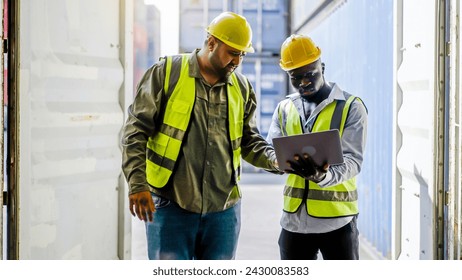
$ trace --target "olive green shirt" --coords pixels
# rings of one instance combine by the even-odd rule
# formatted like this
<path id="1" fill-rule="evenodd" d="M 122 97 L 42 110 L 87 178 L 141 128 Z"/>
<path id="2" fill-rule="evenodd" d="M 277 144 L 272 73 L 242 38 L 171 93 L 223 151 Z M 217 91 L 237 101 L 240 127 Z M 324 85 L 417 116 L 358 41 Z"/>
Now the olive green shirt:
<path id="1" fill-rule="evenodd" d="M 128 116 L 123 131 L 122 139 L 123 157 L 122 167 L 129 186 L 129 194 L 148 190 L 175 202 L 182 208 L 192 212 L 203 213 L 222 211 L 236 204 L 241 196 L 240 191 L 236 191 L 237 182 L 233 182 L 232 151 L 229 136 L 227 90 L 226 83 L 232 83 L 231 79 L 210 86 L 201 76 L 197 57 L 198 50 L 194 51 L 189 60 L 189 76 L 194 77 L 196 94 L 194 107 L 187 132 L 183 141 L 181 150 L 172 175 L 166 186 L 162 188 L 155 188 L 149 185 L 146 180 L 146 144 L 149 136 L 153 136 L 162 121 L 164 104 L 166 100 L 163 90 L 164 82 L 164 60 L 160 61 L 147 70 L 137 87 L 137 93 L 133 103 L 128 110 Z M 244 94 L 247 86 L 250 90 L 249 98 L 244 110 L 244 126 L 241 146 L 243 158 L 250 163 L 271 172 L 278 172 L 274 166 L 275 156 L 273 148 L 262 137 L 257 129 L 255 120 L 256 100 L 255 94 L 249 82 L 243 75 L 237 73 L 240 89 Z M 179 76 L 178 71 L 171 70 L 170 80 L 177 81 Z"/>

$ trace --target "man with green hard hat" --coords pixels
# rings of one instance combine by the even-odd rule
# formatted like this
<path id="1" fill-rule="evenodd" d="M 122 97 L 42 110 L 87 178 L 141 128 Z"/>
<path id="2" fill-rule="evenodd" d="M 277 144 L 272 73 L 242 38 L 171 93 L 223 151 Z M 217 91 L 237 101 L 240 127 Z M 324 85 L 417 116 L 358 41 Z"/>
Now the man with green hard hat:
<path id="1" fill-rule="evenodd" d="M 361 99 L 344 91 L 335 83 L 326 81 L 324 77 L 325 65 L 321 60 L 321 49 L 307 35 L 295 34 L 287 38 L 281 46 L 280 67 L 288 74 L 291 84 L 297 92 L 289 95 L 277 105 L 269 130 L 267 139 L 271 144 L 274 137 L 311 133 L 334 129 L 340 132 L 344 163 L 336 165 L 323 164 L 320 166 L 315 163 L 308 153 L 297 155 L 289 162 L 291 169 L 285 170 L 289 174 L 284 188 L 283 211 L 281 222 L 282 228 L 279 239 L 279 244 L 281 259 L 316 259 L 320 251 L 324 260 L 359 259 L 359 240 L 356 220 L 359 212 L 357 201 L 358 197 L 355 176 L 360 173 L 366 141 L 367 121 L 367 111 Z"/>
<path id="2" fill-rule="evenodd" d="M 246 19 L 236 13 L 224 12 L 217 16 L 206 29 L 207 37 L 202 48 L 191 53 L 164 57 L 147 70 L 138 85 L 135 99 L 129 110 L 122 137 L 123 157 L 122 168 L 129 186 L 129 207 L 132 214 L 146 223 L 148 259 L 234 259 L 240 228 L 240 204 L 241 192 L 238 184 L 241 173 L 241 157 L 253 165 L 271 172 L 278 172 L 274 150 L 261 136 L 255 122 L 256 98 L 254 90 L 246 77 L 235 71 L 247 52 L 254 52 L 252 45 L 252 31 Z"/>

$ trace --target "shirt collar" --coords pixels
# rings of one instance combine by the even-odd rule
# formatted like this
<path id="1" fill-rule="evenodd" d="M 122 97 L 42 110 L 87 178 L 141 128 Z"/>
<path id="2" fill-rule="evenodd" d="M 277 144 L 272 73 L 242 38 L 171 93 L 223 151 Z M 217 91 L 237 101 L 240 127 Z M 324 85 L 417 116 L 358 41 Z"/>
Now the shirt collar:
<path id="1" fill-rule="evenodd" d="M 343 90 L 335 83 L 331 83 L 332 87 L 331 93 L 329 94 L 328 99 L 335 100 L 346 100 L 344 94 L 343 95 Z"/>

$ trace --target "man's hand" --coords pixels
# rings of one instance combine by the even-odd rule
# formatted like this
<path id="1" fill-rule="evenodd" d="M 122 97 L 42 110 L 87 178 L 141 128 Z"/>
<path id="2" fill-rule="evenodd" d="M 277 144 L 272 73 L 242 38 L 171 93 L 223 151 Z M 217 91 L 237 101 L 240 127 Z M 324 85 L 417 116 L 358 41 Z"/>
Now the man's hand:
<path id="1" fill-rule="evenodd" d="M 153 220 L 153 213 L 155 210 L 155 208 L 151 194 L 149 191 L 145 191 L 136 193 L 129 195 L 129 208 L 132 215 L 135 216 L 135 212 L 137 217 L 141 220 L 146 222 L 148 219 L 151 223 Z"/>
<path id="2" fill-rule="evenodd" d="M 302 158 L 299 154 L 294 155 L 294 161 L 288 160 L 287 162 L 292 169 L 283 170 L 287 173 L 295 174 L 313 182 L 318 183 L 324 179 L 326 175 L 327 171 L 330 165 L 326 163 L 322 166 L 318 166 L 309 155 L 305 153 Z"/>

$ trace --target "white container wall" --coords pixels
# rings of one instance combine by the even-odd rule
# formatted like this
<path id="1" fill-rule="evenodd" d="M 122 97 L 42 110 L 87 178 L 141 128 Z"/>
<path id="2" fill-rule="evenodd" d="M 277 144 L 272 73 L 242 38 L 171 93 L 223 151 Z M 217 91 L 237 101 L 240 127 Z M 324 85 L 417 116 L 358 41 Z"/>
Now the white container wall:
<path id="1" fill-rule="evenodd" d="M 460 109 L 462 106 L 461 91 L 462 93 L 462 71 L 459 70 L 462 68 L 461 53 L 461 43 L 460 39 L 462 35 L 459 20 L 462 13 L 462 7 L 459 0 L 452 0 L 450 8 L 451 11 L 449 15 L 451 24 L 449 30 L 450 30 L 451 46 L 452 50 L 450 54 L 450 66 L 455 65 L 451 68 L 450 81 L 449 110 L 448 157 L 449 161 L 448 172 L 448 186 L 447 191 L 448 195 L 447 208 L 447 214 L 448 228 L 445 245 L 443 246 L 445 250 L 444 254 L 447 259 L 454 259 L 458 260 L 462 259 L 462 183 L 460 179 L 462 175 L 462 167 L 461 163 L 462 155 L 461 151 L 462 143 L 461 131 L 460 127 L 462 118 L 462 112 Z"/>
<path id="2" fill-rule="evenodd" d="M 119 94 L 124 92 L 124 63 L 131 62 L 129 55 L 122 53 L 125 21 L 124 17 L 125 9 L 133 13 L 131 1 L 94 0 L 74 1 L 48 0 L 19 1 L 20 59 L 18 98 L 19 121 L 18 136 L 19 165 L 18 208 L 18 231 L 19 259 L 117 259 L 123 257 L 118 253 L 119 237 L 124 235 L 123 219 L 119 219 L 119 212 L 123 204 L 119 205 L 119 197 L 124 191 L 119 184 L 121 157 L 119 146 L 119 133 L 124 120 L 124 104 L 120 105 Z M 132 90 L 132 83 L 127 87 Z"/>
<path id="3" fill-rule="evenodd" d="M 435 222 L 436 188 L 436 138 L 438 109 L 436 105 L 440 93 L 435 79 L 436 67 L 436 46 L 435 42 L 436 34 L 436 4 L 432 1 L 426 1 L 425 5 L 421 1 L 413 0 L 402 1 L 402 18 L 398 18 L 398 36 L 402 38 L 402 45 L 397 47 L 401 57 L 397 70 L 398 96 L 400 103 L 397 109 L 397 130 L 399 131 L 397 141 L 402 144 L 398 148 L 396 161 L 398 173 L 395 189 L 398 199 L 395 208 L 398 214 L 396 228 L 396 248 L 395 257 L 399 259 L 434 259 L 434 251 Z"/>

